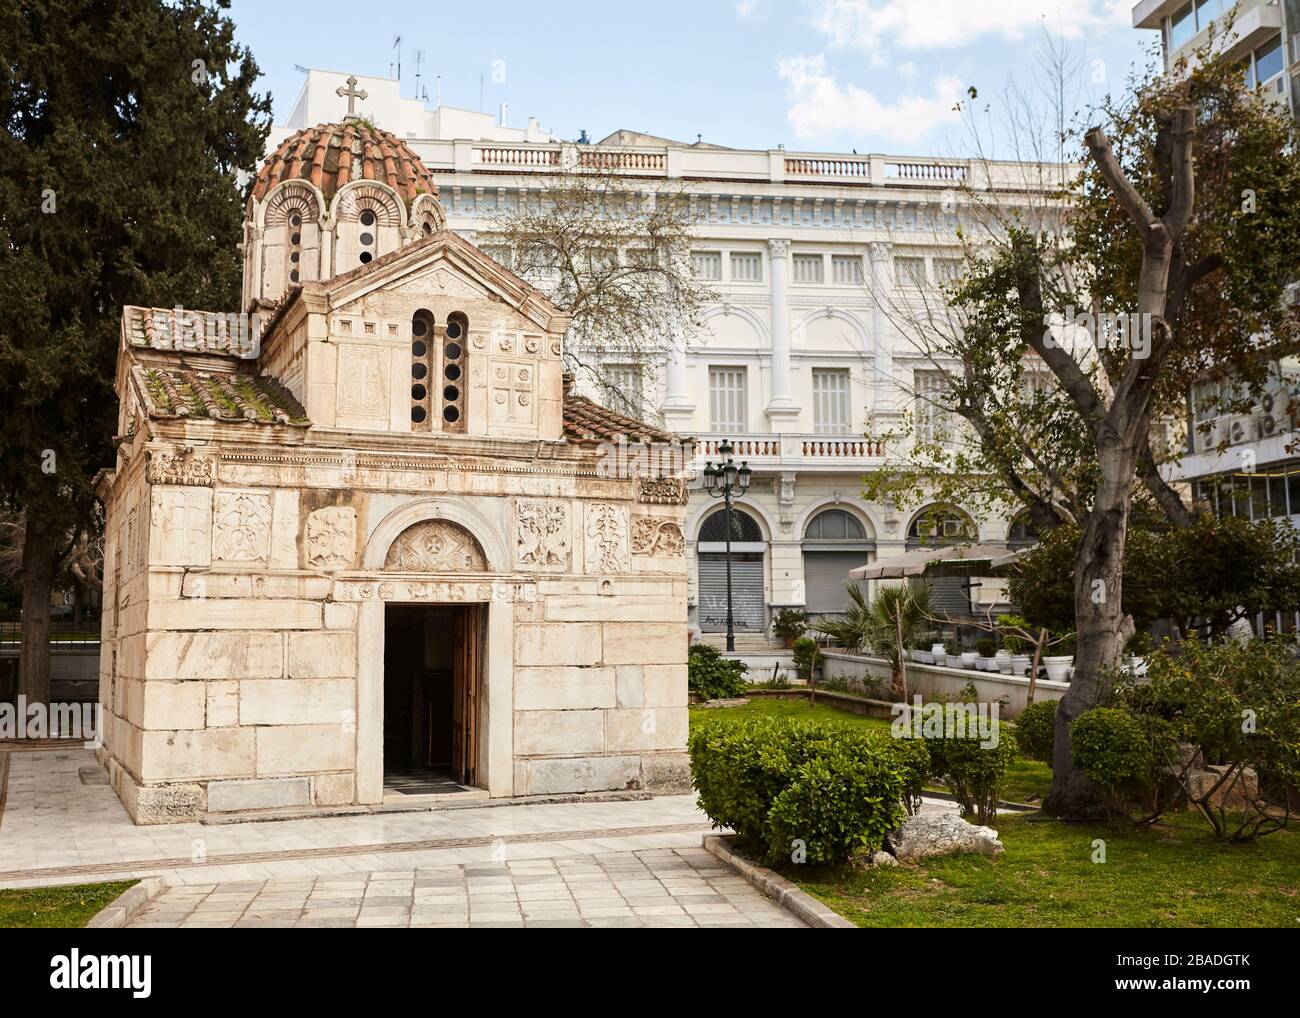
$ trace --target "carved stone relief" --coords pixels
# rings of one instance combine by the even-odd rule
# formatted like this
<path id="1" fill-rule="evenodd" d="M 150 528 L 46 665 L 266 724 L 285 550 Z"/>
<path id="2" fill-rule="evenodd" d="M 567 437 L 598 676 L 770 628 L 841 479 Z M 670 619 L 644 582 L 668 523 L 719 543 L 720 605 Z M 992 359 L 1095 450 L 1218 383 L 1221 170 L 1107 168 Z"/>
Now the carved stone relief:
<path id="1" fill-rule="evenodd" d="M 403 532 L 391 546 L 386 557 L 385 568 L 393 571 L 413 573 L 482 572 L 487 570 L 486 558 L 474 537 L 459 525 L 443 520 L 429 520 L 414 525 Z"/>
<path id="2" fill-rule="evenodd" d="M 567 503 L 562 502 L 539 500 L 519 500 L 516 504 L 516 565 L 522 569 L 564 572 L 569 568 L 571 535 Z"/>
<path id="3" fill-rule="evenodd" d="M 215 493 L 213 504 L 212 557 L 213 561 L 266 561 L 269 551 L 272 509 L 270 496 L 256 493 L 226 491 Z"/>
<path id="4" fill-rule="evenodd" d="M 675 523 L 650 517 L 637 517 L 633 520 L 632 543 L 632 553 L 636 555 L 656 557 L 678 557 L 685 553 L 685 543 L 684 536 L 679 526 Z"/>
<path id="5" fill-rule="evenodd" d="M 350 507 L 332 506 L 312 511 L 307 518 L 305 531 L 306 547 L 306 558 L 309 565 L 317 568 L 348 567 L 354 560 L 356 548 L 356 510 Z"/>
<path id="6" fill-rule="evenodd" d="M 494 359 L 492 363 L 490 384 L 491 418 L 492 423 L 507 425 L 528 425 L 534 421 L 534 381 L 535 369 L 532 363 L 526 361 Z"/>
<path id="7" fill-rule="evenodd" d="M 151 484 L 166 484 L 182 486 L 213 486 L 216 472 L 216 462 L 214 458 L 197 454 L 191 447 L 184 447 L 174 453 L 155 449 L 149 450 L 146 466 L 146 479 Z"/>
<path id="8" fill-rule="evenodd" d="M 384 418 L 388 417 L 387 396 L 387 354 L 383 348 L 351 345 L 342 345 L 339 350 L 338 413 L 343 416 L 369 418 Z"/>
<path id="9" fill-rule="evenodd" d="M 586 517 L 584 552 L 585 569 L 589 573 L 596 572 L 617 573 L 626 572 L 629 567 L 629 538 L 627 517 L 618 507 L 605 503 L 595 503 L 586 505 Z"/>
<path id="10" fill-rule="evenodd" d="M 150 537 L 155 562 L 164 565 L 207 565 L 209 561 L 209 532 L 212 492 L 205 489 L 159 487 L 151 492 Z"/>
<path id="11" fill-rule="evenodd" d="M 681 478 L 666 477 L 662 478 L 641 478 L 639 482 L 638 501 L 645 504 L 684 505 L 687 503 L 689 495 L 685 479 Z"/>

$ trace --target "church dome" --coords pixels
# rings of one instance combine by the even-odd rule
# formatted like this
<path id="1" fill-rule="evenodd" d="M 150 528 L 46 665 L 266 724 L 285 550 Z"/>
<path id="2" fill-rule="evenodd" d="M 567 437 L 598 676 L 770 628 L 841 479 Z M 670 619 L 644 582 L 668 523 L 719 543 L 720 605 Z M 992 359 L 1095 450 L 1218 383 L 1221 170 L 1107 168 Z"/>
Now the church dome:
<path id="1" fill-rule="evenodd" d="M 297 132 L 281 143 L 259 169 L 251 195 L 260 201 L 278 184 L 286 180 L 306 180 L 318 187 L 327 201 L 347 183 L 359 180 L 375 181 L 386 184 L 408 205 L 421 193 L 437 193 L 432 175 L 412 149 L 402 140 L 361 120 L 352 120 L 342 123 L 323 124 Z"/>

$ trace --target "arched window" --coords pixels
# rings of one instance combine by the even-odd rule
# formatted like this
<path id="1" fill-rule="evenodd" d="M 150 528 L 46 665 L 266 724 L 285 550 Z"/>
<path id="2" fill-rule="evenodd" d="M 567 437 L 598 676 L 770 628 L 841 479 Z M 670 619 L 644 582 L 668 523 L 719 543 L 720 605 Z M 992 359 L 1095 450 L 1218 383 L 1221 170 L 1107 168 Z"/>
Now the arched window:
<path id="1" fill-rule="evenodd" d="M 359 261 L 365 265 L 374 259 L 377 249 L 377 230 L 378 220 L 374 211 L 370 209 L 365 209 L 360 213 L 359 220 L 361 230 L 358 236 L 358 241 L 360 246 Z"/>
<path id="2" fill-rule="evenodd" d="M 1009 549 L 1014 550 L 1030 547 L 1038 543 L 1040 535 L 1027 512 L 1021 514 L 1014 519 L 1010 526 L 1007 537 L 1007 545 Z"/>
<path id="3" fill-rule="evenodd" d="M 465 395 L 466 345 L 468 341 L 468 320 L 464 313 L 457 311 L 450 314 L 445 328 L 442 355 L 442 408 L 443 430 L 463 433 L 465 429 Z"/>
<path id="4" fill-rule="evenodd" d="M 923 510 L 914 517 L 908 531 L 906 545 L 909 550 L 926 547 L 941 547 L 973 541 L 978 535 L 973 523 L 965 513 L 951 506 L 933 505 Z"/>
<path id="5" fill-rule="evenodd" d="M 838 509 L 829 509 L 819 513 L 810 521 L 805 530 L 805 540 L 864 540 L 867 534 L 861 522 L 854 516 L 846 511 Z"/>
<path id="6" fill-rule="evenodd" d="M 429 311 L 421 309 L 413 315 L 411 329 L 412 338 L 411 355 L 411 418 L 414 431 L 426 432 L 431 430 L 430 412 L 431 398 L 429 386 L 431 382 L 432 346 L 434 335 L 434 319 Z"/>
<path id="7" fill-rule="evenodd" d="M 734 506 L 731 512 L 731 543 L 749 542 L 763 542 L 762 532 L 757 522 L 751 516 Z M 727 540 L 726 509 L 719 509 L 706 518 L 701 527 L 698 539 L 700 543 L 716 542 L 721 543 Z"/>
<path id="8" fill-rule="evenodd" d="M 851 570 L 869 563 L 875 558 L 875 541 L 859 518 L 842 509 L 828 508 L 817 513 L 805 526 L 802 548 L 803 578 L 803 603 L 808 612 L 815 615 L 838 615 L 847 610 L 850 600 L 845 587 Z"/>

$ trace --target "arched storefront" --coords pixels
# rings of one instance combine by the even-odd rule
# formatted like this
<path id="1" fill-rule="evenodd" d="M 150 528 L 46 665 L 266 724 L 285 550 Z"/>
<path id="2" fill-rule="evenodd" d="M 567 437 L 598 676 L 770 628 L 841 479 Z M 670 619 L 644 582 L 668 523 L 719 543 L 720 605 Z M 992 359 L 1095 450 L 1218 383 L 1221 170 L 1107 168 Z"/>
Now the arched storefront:
<path id="1" fill-rule="evenodd" d="M 762 632 L 766 629 L 767 615 L 764 587 L 766 542 L 758 521 L 742 508 L 733 506 L 731 512 L 730 554 L 731 568 L 731 604 L 734 630 L 738 632 Z M 727 540 L 726 509 L 720 508 L 705 517 L 700 527 L 696 547 L 698 567 L 698 622 L 702 632 L 725 632 L 727 625 Z"/>
<path id="2" fill-rule="evenodd" d="M 876 542 L 867 525 L 855 515 L 846 510 L 832 507 L 816 512 L 807 523 L 803 533 L 802 552 L 806 610 L 812 615 L 840 614 L 850 602 L 845 587 L 849 571 L 875 559 Z"/>

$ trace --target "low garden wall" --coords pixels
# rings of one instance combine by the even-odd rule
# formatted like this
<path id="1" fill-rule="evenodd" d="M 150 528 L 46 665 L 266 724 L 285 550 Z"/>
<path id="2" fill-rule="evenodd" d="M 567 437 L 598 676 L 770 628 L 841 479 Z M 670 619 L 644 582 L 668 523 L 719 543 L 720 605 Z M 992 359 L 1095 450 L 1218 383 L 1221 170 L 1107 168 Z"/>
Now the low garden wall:
<path id="1" fill-rule="evenodd" d="M 1029 679 L 1025 677 L 908 662 L 906 666 L 907 683 L 909 695 L 935 696 L 958 694 L 967 684 L 974 683 L 980 702 L 1005 701 L 1001 716 L 1013 717 L 1027 706 Z M 867 696 L 887 696 L 891 679 L 890 667 L 886 659 L 823 650 L 823 679 L 845 681 L 850 688 Z M 1069 683 L 1040 679 L 1035 686 L 1035 701 L 1060 700 L 1069 687 Z"/>

